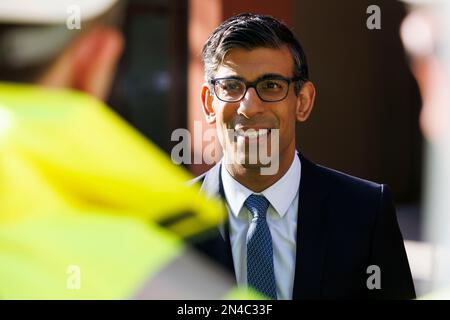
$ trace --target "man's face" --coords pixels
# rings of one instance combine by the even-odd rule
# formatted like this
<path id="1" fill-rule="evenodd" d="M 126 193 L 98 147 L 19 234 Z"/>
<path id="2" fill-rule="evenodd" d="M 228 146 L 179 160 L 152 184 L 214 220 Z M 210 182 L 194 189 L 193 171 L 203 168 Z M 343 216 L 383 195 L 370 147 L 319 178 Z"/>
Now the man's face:
<path id="1" fill-rule="evenodd" d="M 255 164 L 249 163 L 249 144 L 256 143 L 261 147 L 268 148 L 267 154 L 271 155 L 271 149 L 276 150 L 271 144 L 271 138 L 273 129 L 279 129 L 279 154 L 280 163 L 292 161 L 295 151 L 295 135 L 296 111 L 300 104 L 300 98 L 295 94 L 294 83 L 290 83 L 286 98 L 278 102 L 265 102 L 260 99 L 254 88 L 249 88 L 244 97 L 238 102 L 226 102 L 219 100 L 215 94 L 204 99 L 212 112 L 212 117 L 207 121 L 215 123 L 219 140 L 225 154 L 232 157 L 245 167 L 258 167 L 263 165 L 259 162 Z M 248 50 L 236 48 L 229 51 L 215 74 L 215 78 L 239 77 L 248 83 L 269 75 L 276 75 L 291 79 L 293 75 L 293 58 L 288 48 L 274 49 L 261 47 L 252 50 Z M 250 129 L 256 130 L 263 129 L 269 129 L 267 136 L 263 135 L 256 138 L 250 138 L 243 133 Z M 206 95 L 210 93 L 205 87 Z"/>

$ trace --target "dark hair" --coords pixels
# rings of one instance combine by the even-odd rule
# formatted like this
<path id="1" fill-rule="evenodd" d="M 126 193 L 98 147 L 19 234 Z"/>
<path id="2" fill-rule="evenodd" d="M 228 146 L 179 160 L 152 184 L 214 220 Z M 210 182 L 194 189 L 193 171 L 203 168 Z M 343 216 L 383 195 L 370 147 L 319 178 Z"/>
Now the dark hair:
<path id="1" fill-rule="evenodd" d="M 301 81 L 296 82 L 296 94 L 298 94 L 302 84 L 309 79 L 308 68 L 305 54 L 299 42 L 289 28 L 285 24 L 270 16 L 248 13 L 244 13 L 232 17 L 220 24 L 209 37 L 203 48 L 202 53 L 206 81 L 211 80 L 228 51 L 234 48 L 241 48 L 249 50 L 261 47 L 278 49 L 284 46 L 288 47 L 292 55 L 294 63 L 294 77 L 301 77 Z"/>

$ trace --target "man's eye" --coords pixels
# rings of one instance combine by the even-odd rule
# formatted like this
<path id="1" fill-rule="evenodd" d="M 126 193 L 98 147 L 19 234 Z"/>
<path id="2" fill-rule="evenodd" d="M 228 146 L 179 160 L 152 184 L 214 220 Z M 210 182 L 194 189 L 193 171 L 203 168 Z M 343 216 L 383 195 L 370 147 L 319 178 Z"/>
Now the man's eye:
<path id="1" fill-rule="evenodd" d="M 277 90 L 282 88 L 282 86 L 279 82 L 275 81 L 266 81 L 262 83 L 261 86 L 264 89 L 273 90 Z"/>
<path id="2" fill-rule="evenodd" d="M 220 84 L 222 90 L 233 90 L 231 91 L 239 90 L 243 86 L 238 82 L 225 82 Z"/>

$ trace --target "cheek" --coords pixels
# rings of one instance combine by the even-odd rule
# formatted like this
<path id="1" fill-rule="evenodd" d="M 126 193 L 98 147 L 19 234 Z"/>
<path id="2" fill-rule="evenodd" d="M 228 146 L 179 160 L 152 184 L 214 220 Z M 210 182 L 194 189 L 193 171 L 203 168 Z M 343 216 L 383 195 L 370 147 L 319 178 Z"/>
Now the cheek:
<path id="1" fill-rule="evenodd" d="M 276 110 L 274 110 L 275 115 L 279 121 L 280 131 L 282 131 L 286 134 L 291 134 L 289 133 L 295 132 L 296 116 L 296 109 L 294 104 L 291 104 L 287 105 L 282 105 L 278 106 Z"/>
<path id="2" fill-rule="evenodd" d="M 286 146 L 291 144 L 291 142 L 295 139 L 296 121 L 295 105 L 285 105 L 279 107 L 285 109 L 279 109 L 275 116 L 278 118 L 280 129 L 280 137 L 279 135 L 280 143 L 280 147 L 282 148 Z"/>
<path id="3" fill-rule="evenodd" d="M 237 108 L 232 105 L 224 104 L 218 104 L 216 110 L 218 110 L 217 117 L 217 122 L 218 128 L 228 129 L 231 125 L 232 127 L 232 122 L 236 114 L 236 109 Z"/>
<path id="4" fill-rule="evenodd" d="M 217 137 L 221 146 L 224 147 L 226 146 L 226 142 L 229 142 L 228 129 L 232 128 L 232 123 L 234 115 L 233 108 L 228 105 L 220 102 L 215 104 L 216 116 L 216 129 Z"/>

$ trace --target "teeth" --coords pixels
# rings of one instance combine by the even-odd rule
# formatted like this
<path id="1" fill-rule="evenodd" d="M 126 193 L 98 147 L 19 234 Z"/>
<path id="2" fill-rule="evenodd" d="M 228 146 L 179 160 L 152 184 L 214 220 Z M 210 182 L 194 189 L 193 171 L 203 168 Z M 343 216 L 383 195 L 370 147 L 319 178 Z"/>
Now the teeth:
<path id="1" fill-rule="evenodd" d="M 261 129 L 257 130 L 249 129 L 245 131 L 243 130 L 239 130 L 237 131 L 238 135 L 251 139 L 256 139 L 254 138 L 261 137 L 267 135 L 270 129 Z"/>

